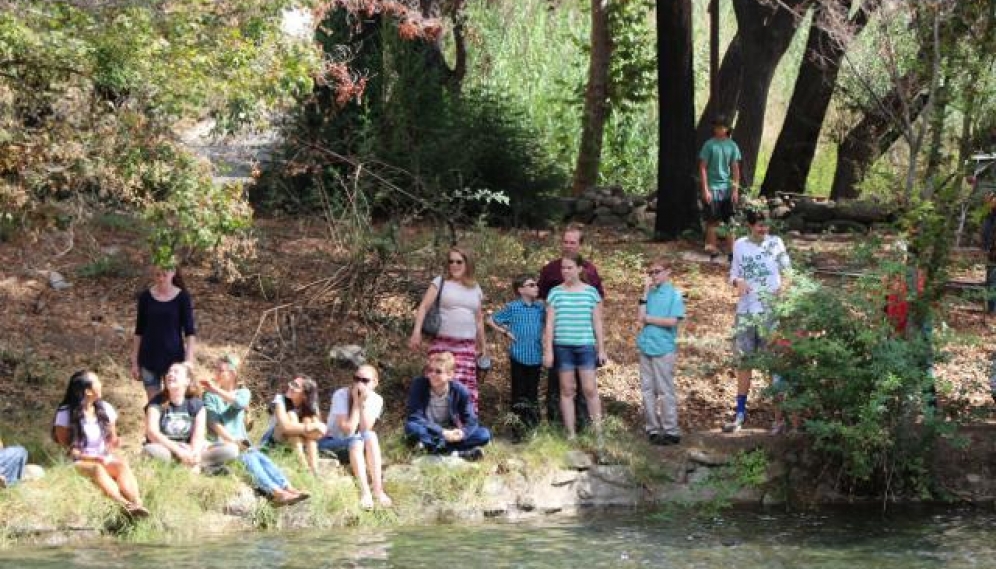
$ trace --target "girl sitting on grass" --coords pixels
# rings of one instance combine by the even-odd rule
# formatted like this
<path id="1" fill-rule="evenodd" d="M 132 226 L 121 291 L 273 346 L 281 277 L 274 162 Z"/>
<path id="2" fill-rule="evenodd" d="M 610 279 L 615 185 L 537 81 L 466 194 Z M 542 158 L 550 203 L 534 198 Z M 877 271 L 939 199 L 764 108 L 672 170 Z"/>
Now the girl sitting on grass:
<path id="1" fill-rule="evenodd" d="M 266 454 L 251 446 L 246 428 L 246 411 L 251 399 L 251 392 L 237 381 L 238 360 L 234 356 L 226 355 L 217 361 L 214 378 L 200 381 L 205 391 L 204 401 L 207 412 L 209 436 L 217 440 L 216 444 L 233 444 L 239 446 L 241 450 L 239 458 L 252 478 L 255 487 L 270 497 L 273 504 L 277 506 L 289 505 L 307 499 L 309 495 L 294 488 L 283 473 Z"/>
<path id="2" fill-rule="evenodd" d="M 318 387 L 314 380 L 305 376 L 297 376 L 288 383 L 286 391 L 276 396 L 269 406 L 271 418 L 269 426 L 261 441 L 261 446 L 265 448 L 275 443 L 282 443 L 291 447 L 304 465 L 316 476 L 318 471 L 318 450 L 317 441 L 326 435 L 326 425 L 320 421 L 318 402 Z"/>
<path id="3" fill-rule="evenodd" d="M 55 442 L 67 449 L 77 471 L 92 481 L 102 492 L 120 505 L 128 515 L 134 518 L 143 518 L 149 515 L 148 510 L 143 507 L 138 485 L 128 463 L 124 458 L 113 455 L 112 451 L 118 447 L 119 441 L 116 431 L 116 412 L 110 404 L 102 400 L 101 383 L 97 375 L 89 371 L 78 371 L 71 376 L 66 392 L 55 414 L 51 435 Z"/>
<path id="4" fill-rule="evenodd" d="M 206 440 L 206 413 L 202 400 L 191 387 L 191 365 L 185 362 L 172 364 L 167 372 L 165 389 L 151 400 L 146 408 L 146 431 L 147 443 L 142 450 L 145 454 L 159 460 L 170 462 L 175 459 L 198 474 L 202 468 L 209 474 L 220 472 L 224 463 L 236 458 L 239 453 L 238 445 L 226 444 L 208 446 Z"/>

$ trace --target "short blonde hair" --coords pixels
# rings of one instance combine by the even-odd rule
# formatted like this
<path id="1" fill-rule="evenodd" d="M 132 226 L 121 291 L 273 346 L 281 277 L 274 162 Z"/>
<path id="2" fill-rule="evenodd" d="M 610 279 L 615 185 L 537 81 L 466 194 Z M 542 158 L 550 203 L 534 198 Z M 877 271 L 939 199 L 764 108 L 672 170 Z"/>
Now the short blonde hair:
<path id="1" fill-rule="evenodd" d="M 453 373 L 455 370 L 455 358 L 453 354 L 449 352 L 440 352 L 436 353 L 430 354 L 428 358 L 428 364 L 431 365 L 435 364 L 440 366 L 446 373 Z"/>
<path id="2" fill-rule="evenodd" d="M 371 364 L 363 364 L 357 367 L 357 373 L 361 370 L 367 370 L 371 373 L 374 384 L 379 384 L 379 373 L 377 369 Z"/>

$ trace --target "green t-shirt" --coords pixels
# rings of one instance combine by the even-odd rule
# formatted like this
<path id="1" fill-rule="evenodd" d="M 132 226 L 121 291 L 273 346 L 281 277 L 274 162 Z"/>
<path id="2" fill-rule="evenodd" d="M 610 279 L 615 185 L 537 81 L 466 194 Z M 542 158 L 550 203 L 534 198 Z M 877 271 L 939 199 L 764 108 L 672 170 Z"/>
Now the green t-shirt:
<path id="1" fill-rule="evenodd" d="M 732 186 L 731 174 L 731 166 L 733 162 L 742 160 L 742 156 L 739 148 L 735 142 L 729 138 L 722 139 L 710 138 L 703 146 L 699 154 L 699 159 L 705 163 L 708 187 L 715 192 L 727 192 Z"/>

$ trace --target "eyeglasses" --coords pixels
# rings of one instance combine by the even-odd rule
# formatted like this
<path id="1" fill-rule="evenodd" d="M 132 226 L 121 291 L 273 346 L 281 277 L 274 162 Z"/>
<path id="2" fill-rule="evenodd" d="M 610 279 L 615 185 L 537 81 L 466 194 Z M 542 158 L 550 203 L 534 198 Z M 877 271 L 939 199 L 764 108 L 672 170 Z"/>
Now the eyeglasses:
<path id="1" fill-rule="evenodd" d="M 370 378 L 358 375 L 354 375 L 353 380 L 354 378 L 354 382 L 360 382 L 366 384 L 370 383 L 372 380 L 372 378 Z"/>
<path id="2" fill-rule="evenodd" d="M 442 374 L 446 371 L 442 368 L 434 367 L 430 367 L 426 369 L 426 372 L 430 374 Z"/>
<path id="3" fill-rule="evenodd" d="M 453 265 L 462 265 L 466 262 L 462 259 L 448 259 L 448 264 Z"/>
<path id="4" fill-rule="evenodd" d="M 539 285 L 535 282 L 526 282 L 522 284 L 521 287 L 536 287 Z"/>

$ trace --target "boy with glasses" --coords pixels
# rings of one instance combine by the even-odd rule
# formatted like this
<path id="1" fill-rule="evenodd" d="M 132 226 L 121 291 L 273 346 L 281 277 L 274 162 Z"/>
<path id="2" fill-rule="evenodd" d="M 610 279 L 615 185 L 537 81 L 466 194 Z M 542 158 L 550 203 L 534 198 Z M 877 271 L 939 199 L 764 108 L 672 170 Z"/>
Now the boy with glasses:
<path id="1" fill-rule="evenodd" d="M 532 428 L 539 423 L 539 411 L 538 390 L 542 361 L 542 335 L 545 322 L 545 305 L 539 298 L 538 284 L 535 278 L 528 276 L 520 276 L 513 281 L 513 289 L 520 298 L 507 303 L 504 307 L 489 318 L 488 323 L 493 328 L 510 339 L 509 350 L 512 410 L 518 417 L 523 427 Z"/>
<path id="2" fill-rule="evenodd" d="M 639 361 L 642 393 L 646 417 L 646 430 L 651 444 L 670 445 L 681 443 L 680 432 L 678 427 L 677 404 L 674 382 L 674 373 L 676 360 L 678 325 L 686 314 L 680 292 L 671 284 L 671 265 L 666 259 L 660 258 L 649 263 L 644 281 L 644 292 L 638 304 L 637 325 L 641 327 L 636 342 L 640 354 Z"/>

